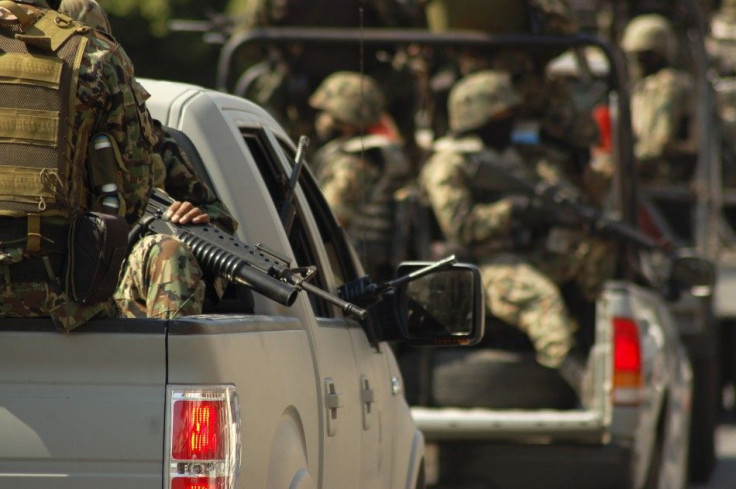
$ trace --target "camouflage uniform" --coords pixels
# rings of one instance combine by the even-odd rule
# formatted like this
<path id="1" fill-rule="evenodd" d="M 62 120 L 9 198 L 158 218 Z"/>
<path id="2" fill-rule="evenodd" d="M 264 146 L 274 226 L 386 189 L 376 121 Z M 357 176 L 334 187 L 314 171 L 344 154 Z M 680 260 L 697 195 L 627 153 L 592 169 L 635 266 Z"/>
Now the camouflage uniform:
<path id="1" fill-rule="evenodd" d="M 362 124 L 369 126 L 377 123 L 381 117 L 383 106 L 383 97 L 375 81 L 366 76 L 351 72 L 337 72 L 325 79 L 309 100 L 311 106 L 328 114 L 343 130 L 338 137 L 328 142 L 316 152 L 312 164 L 322 191 L 338 220 L 346 229 L 353 241 L 370 275 L 377 280 L 390 278 L 393 268 L 401 257 L 396 255 L 401 252 L 393 240 L 397 234 L 395 222 L 394 200 L 396 192 L 408 183 L 410 170 L 407 159 L 400 144 L 381 134 L 358 136 Z"/>
<path id="2" fill-rule="evenodd" d="M 118 287 L 114 295 L 121 317 L 147 317 L 168 318 L 201 313 L 204 301 L 205 289 L 202 271 L 189 249 L 176 238 L 168 236 L 154 235 L 143 237 L 134 245 L 123 267 Z M 210 220 L 229 233 L 235 233 L 237 224 L 224 205 L 213 192 L 197 175 L 192 165 L 176 141 L 162 126 L 159 121 L 153 120 L 153 129 L 156 142 L 152 156 L 154 181 L 153 185 L 166 191 L 174 199 L 191 202 L 210 216 Z M 111 33 L 109 21 L 105 12 L 95 0 L 62 0 L 60 10 L 79 21 L 106 32 Z M 213 282 L 217 294 L 221 297 L 225 282 L 218 279 Z M 135 87 L 142 100 L 146 100 L 150 95 L 136 82 Z M 132 63 L 128 63 L 129 75 L 133 78 Z"/>
<path id="3" fill-rule="evenodd" d="M 631 88 L 631 99 L 632 125 L 635 138 L 635 154 L 639 162 L 641 173 L 645 180 L 676 180 L 683 170 L 675 168 L 676 146 L 684 141 L 683 132 L 685 123 L 690 119 L 694 111 L 690 102 L 693 83 L 688 75 L 669 66 L 644 76 L 636 72 L 638 65 L 631 57 L 634 82 Z M 658 14 L 649 14 L 636 17 L 628 24 L 623 34 L 621 44 L 624 51 L 630 56 L 645 52 L 655 53 L 663 57 L 666 63 L 671 64 L 676 53 L 676 40 L 674 32 L 666 19 Z"/>
<path id="4" fill-rule="evenodd" d="M 501 151 L 488 148 L 473 132 L 501 113 L 518 105 L 520 98 L 505 75 L 487 70 L 464 78 L 451 91 L 449 104 L 450 126 L 456 134 L 439 140 L 434 144 L 434 153 L 422 170 L 420 184 L 434 211 L 440 227 L 447 239 L 468 249 L 481 270 L 488 309 L 496 317 L 520 328 L 533 342 L 539 363 L 554 368 L 560 367 L 573 345 L 574 326 L 556 284 L 574 280 L 582 284 L 596 277 L 596 293 L 607 275 L 607 270 L 596 270 L 594 260 L 600 257 L 599 249 L 581 234 L 568 232 L 563 242 L 554 247 L 550 243 L 529 235 L 531 228 L 517 216 L 512 191 L 502 189 L 488 200 L 474 188 L 473 162 L 480 160 L 493 163 L 523 178 L 566 186 L 564 171 L 548 160 L 526 161 L 516 149 L 510 146 Z M 602 255 L 610 256 L 610 250 Z"/>
<path id="5" fill-rule="evenodd" d="M 71 102 L 75 110 L 69 124 L 70 157 L 75 161 L 83 161 L 87 152 L 90 136 L 99 132 L 105 132 L 111 135 L 119 147 L 122 165 L 120 195 L 122 199 L 121 207 L 128 222 L 132 225 L 142 215 L 152 183 L 151 156 L 155 140 L 150 116 L 131 76 L 132 71 L 118 44 L 111 38 L 98 32 L 81 30 L 76 34 L 86 38 L 87 44 L 83 51 L 79 68 L 75 99 Z M 56 324 L 68 330 L 73 329 L 92 317 L 100 315 L 114 316 L 116 312 L 113 301 L 90 305 L 74 303 L 56 284 L 39 282 L 24 283 L 11 280 L 9 266 L 4 266 L 0 272 L 4 280 L 0 288 L 0 316 L 50 316 Z M 5 264 L 21 258 L 22 249 L 4 249 Z M 71 182 L 72 186 L 86 186 L 86 178 Z M 44 8 L 49 5 L 39 0 L 33 4 Z M 83 209 L 88 205 L 84 200 L 75 204 Z M 9 31 L 2 31 L 7 36 Z"/>
<path id="6" fill-rule="evenodd" d="M 201 314 L 204 305 L 206 285 L 203 271 L 188 247 L 174 237 L 162 235 L 150 235 L 142 238 L 134 245 L 124 265 L 119 284 L 114 296 L 122 317 L 152 317 L 165 319 L 183 316 Z M 180 201 L 187 201 L 199 207 L 210 216 L 211 221 L 229 233 L 235 233 L 238 225 L 225 206 L 208 186 L 197 175 L 192 165 L 172 136 L 165 130 L 158 121 L 154 121 L 154 129 L 158 139 L 153 160 L 154 176 L 154 186 L 163 189 L 172 197 Z M 226 283 L 223 279 L 217 278 L 211 282 L 218 297 L 222 296 Z"/>

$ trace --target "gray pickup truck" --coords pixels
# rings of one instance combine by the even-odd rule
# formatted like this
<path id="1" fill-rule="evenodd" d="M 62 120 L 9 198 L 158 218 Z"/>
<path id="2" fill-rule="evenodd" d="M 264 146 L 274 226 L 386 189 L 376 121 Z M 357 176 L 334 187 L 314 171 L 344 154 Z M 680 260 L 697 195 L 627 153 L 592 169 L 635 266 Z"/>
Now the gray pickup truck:
<path id="1" fill-rule="evenodd" d="M 484 328 L 478 269 L 459 264 L 438 268 L 393 287 L 361 322 L 349 316 L 323 295 L 301 291 L 289 308 L 235 283 L 218 304 L 207 304 L 204 315 L 173 320 L 133 319 L 95 320 L 68 334 L 58 333 L 48 319 L 0 319 L 0 487 L 74 489 L 91 488 L 210 489 L 415 488 L 424 488 L 424 439 L 412 420 L 403 390 L 403 383 L 389 340 L 417 344 L 468 344 L 478 340 Z M 172 130 L 202 177 L 212 185 L 240 223 L 238 239 L 255 246 L 261 244 L 296 267 L 317 266 L 311 285 L 332 293 L 360 278 L 364 271 L 307 170 L 300 172 L 293 201 L 294 221 L 288 234 L 278 214 L 297 149 L 279 125 L 262 109 L 244 99 L 180 83 L 141 80 L 152 95 L 149 105 L 153 115 Z M 457 321 L 446 316 L 425 321 L 432 305 L 425 302 L 434 287 L 465 287 L 468 309 L 458 311 Z"/>

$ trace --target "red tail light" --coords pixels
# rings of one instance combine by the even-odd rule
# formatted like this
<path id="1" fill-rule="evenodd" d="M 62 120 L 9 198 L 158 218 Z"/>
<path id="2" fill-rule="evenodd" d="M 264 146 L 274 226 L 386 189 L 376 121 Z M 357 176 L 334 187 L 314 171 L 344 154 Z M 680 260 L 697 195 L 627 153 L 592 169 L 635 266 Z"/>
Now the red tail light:
<path id="1" fill-rule="evenodd" d="M 173 416 L 172 457 L 176 459 L 189 459 L 193 460 L 222 459 L 224 446 L 220 441 L 222 435 L 220 427 L 228 421 L 224 417 L 226 409 L 225 401 L 191 401 L 182 400 L 174 402 Z"/>
<path id="2" fill-rule="evenodd" d="M 613 323 L 614 330 L 613 339 L 613 397 L 614 403 L 622 405 L 635 405 L 641 403 L 642 371 L 642 360 L 639 328 L 636 322 L 628 318 L 614 318 Z"/>
<path id="3" fill-rule="evenodd" d="M 170 489 L 230 489 L 234 487 L 240 462 L 240 446 L 238 404 L 234 386 L 204 386 L 183 388 L 171 387 L 169 396 L 170 404 L 168 419 L 170 442 L 168 452 Z"/>

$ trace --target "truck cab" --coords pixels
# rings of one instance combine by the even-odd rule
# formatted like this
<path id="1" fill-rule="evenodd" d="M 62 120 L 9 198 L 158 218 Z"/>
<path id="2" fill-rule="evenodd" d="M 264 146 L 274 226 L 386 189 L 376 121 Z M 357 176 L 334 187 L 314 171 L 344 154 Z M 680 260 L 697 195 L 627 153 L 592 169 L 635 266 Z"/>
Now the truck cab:
<path id="1" fill-rule="evenodd" d="M 218 303 L 207 303 L 202 315 L 169 320 L 147 319 L 96 319 L 69 333 L 58 333 L 48 319 L 0 319 L 0 340 L 7 349 L 0 362 L 0 437 L 0 485 L 24 488 L 202 488 L 318 488 L 323 487 L 424 488 L 424 438 L 414 423 L 404 396 L 404 383 L 389 341 L 460 344 L 477 342 L 483 332 L 482 303 L 477 294 L 458 331 L 428 331 L 410 321 L 413 291 L 422 292 L 422 280 L 412 281 L 413 287 L 391 287 L 395 294 L 389 316 L 369 309 L 366 319 L 356 319 L 327 298 L 365 273 L 306 168 L 300 175 L 293 202 L 296 212 L 288 234 L 278 214 L 297 148 L 277 123 L 263 109 L 243 99 L 183 83 L 140 80 L 152 96 L 148 103 L 152 114 L 171 130 L 201 177 L 210 184 L 240 223 L 237 239 L 296 268 L 314 266 L 317 272 L 310 281 L 325 293 L 300 292 L 291 306 L 276 303 L 244 284 L 232 284 Z M 457 272 L 462 285 L 479 290 L 479 278 L 472 266 L 455 265 L 428 274 L 427 286 Z"/>

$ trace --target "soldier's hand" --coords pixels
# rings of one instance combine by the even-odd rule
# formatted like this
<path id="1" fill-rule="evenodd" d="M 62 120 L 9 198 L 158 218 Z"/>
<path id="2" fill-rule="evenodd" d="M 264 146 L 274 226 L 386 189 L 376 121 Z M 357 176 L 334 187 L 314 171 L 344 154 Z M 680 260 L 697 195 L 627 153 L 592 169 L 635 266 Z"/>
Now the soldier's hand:
<path id="1" fill-rule="evenodd" d="M 175 224 L 187 224 L 191 223 L 196 224 L 205 224 L 211 222 L 208 214 L 198 207 L 187 201 L 182 202 L 176 201 L 168 209 L 165 217 Z"/>

